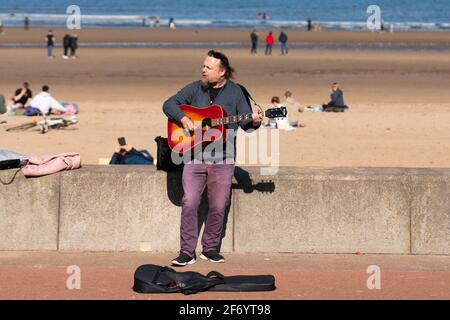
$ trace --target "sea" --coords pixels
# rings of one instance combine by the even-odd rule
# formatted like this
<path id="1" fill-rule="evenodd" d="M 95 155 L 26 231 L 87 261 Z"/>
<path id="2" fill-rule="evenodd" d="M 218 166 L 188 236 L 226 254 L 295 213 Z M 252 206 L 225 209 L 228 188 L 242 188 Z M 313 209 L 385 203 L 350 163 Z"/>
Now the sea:
<path id="1" fill-rule="evenodd" d="M 80 23 L 82 28 L 152 28 L 158 16 L 161 28 L 167 28 L 172 18 L 177 28 L 254 28 L 258 29 L 289 28 L 306 28 L 308 18 L 315 24 L 319 24 L 323 29 L 364 31 L 368 28 L 367 21 L 374 12 L 370 6 L 377 6 L 379 15 L 386 29 L 392 28 L 398 31 L 450 31 L 450 0 L 444 0 L 248 0 L 233 0 L 215 1 L 193 0 L 53 0 L 0 0 L 0 18 L 4 26 L 23 26 L 25 17 L 28 17 L 30 27 L 65 27 L 70 14 L 75 11 L 68 10 L 73 5 L 77 6 L 81 15 Z"/>

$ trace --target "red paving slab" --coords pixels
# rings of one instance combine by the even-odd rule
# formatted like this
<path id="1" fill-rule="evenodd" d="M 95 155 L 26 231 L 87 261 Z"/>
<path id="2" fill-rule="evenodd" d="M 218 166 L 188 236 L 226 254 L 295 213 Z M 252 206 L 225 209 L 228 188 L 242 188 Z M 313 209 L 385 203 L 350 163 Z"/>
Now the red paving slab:
<path id="1" fill-rule="evenodd" d="M 180 271 L 195 271 L 205 274 L 212 270 L 216 270 L 226 275 L 251 274 L 271 274 L 275 275 L 277 290 L 269 292 L 204 292 L 192 295 L 174 294 L 139 294 L 132 291 L 134 271 L 139 265 L 149 263 L 166 265 L 172 256 L 168 254 L 130 253 L 104 253 L 0 252 L 0 299 L 52 299 L 100 299 L 157 300 L 163 299 L 178 300 L 278 300 L 331 299 L 450 299 L 450 257 L 444 256 L 334 255 L 264 254 L 226 254 L 227 262 L 223 264 L 215 264 L 205 261 L 200 261 L 189 267 L 176 269 Z M 68 277 L 67 268 L 70 264 L 80 266 L 81 278 L 81 288 L 69 290 L 66 286 Z M 381 289 L 368 289 L 366 284 L 368 278 L 367 267 L 374 264 L 379 266 L 381 271 Z"/>

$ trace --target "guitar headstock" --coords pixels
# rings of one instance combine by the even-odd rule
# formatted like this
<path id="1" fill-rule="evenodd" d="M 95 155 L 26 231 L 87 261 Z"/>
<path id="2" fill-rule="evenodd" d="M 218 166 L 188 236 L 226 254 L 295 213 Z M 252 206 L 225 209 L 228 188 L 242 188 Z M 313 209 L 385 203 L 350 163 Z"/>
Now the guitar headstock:
<path id="1" fill-rule="evenodd" d="M 264 113 L 266 117 L 271 118 L 282 118 L 287 116 L 287 108 L 283 106 L 284 107 L 275 108 L 271 108 L 265 111 Z"/>

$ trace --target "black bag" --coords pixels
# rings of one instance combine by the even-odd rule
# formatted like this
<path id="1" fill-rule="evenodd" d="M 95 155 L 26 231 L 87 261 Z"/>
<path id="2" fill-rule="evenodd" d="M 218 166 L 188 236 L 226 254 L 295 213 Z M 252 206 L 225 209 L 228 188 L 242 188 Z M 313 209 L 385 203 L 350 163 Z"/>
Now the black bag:
<path id="1" fill-rule="evenodd" d="M 275 279 L 273 275 L 231 276 L 225 276 L 215 271 L 211 271 L 205 276 L 197 272 L 178 272 L 171 268 L 148 264 L 138 267 L 135 273 L 133 290 L 140 293 L 176 293 L 191 294 L 203 291 L 238 292 L 249 291 L 271 291 L 275 290 Z"/>
<path id="2" fill-rule="evenodd" d="M 21 163 L 21 160 L 19 159 L 11 159 L 9 160 L 0 160 L 0 170 L 4 170 L 8 169 L 19 168 Z"/>
<path id="3" fill-rule="evenodd" d="M 138 267 L 135 273 L 133 290 L 140 293 L 173 293 L 180 292 L 187 295 L 207 290 L 216 285 L 224 282 L 218 277 L 210 278 L 206 277 L 197 272 L 177 272 L 169 267 L 165 267 L 149 264 Z"/>
<path id="4" fill-rule="evenodd" d="M 158 170 L 162 170 L 167 172 L 170 171 L 183 171 L 184 163 L 179 164 L 175 164 L 172 160 L 172 152 L 168 144 L 168 139 L 159 136 L 154 139 L 157 144 L 157 163 L 156 165 Z"/>
<path id="5" fill-rule="evenodd" d="M 0 178 L 0 183 L 3 185 L 7 185 L 11 184 L 14 180 L 16 176 L 21 169 L 21 167 L 25 165 L 28 161 L 28 157 L 25 155 L 17 153 L 12 151 L 4 150 L 0 150 L 0 170 L 13 169 L 17 169 L 13 174 L 9 181 L 5 181 Z"/>
<path id="6" fill-rule="evenodd" d="M 20 168 L 23 165 L 28 161 L 28 157 L 25 155 L 17 153 L 13 151 L 5 150 L 0 150 L 0 170 L 16 168 Z"/>

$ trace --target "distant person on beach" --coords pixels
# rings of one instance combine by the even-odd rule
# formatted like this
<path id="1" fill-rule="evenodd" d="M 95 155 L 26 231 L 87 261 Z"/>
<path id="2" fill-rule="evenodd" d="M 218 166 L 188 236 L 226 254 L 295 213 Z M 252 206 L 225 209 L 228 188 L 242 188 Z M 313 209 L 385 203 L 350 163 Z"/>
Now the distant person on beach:
<path id="1" fill-rule="evenodd" d="M 288 42 L 288 36 L 282 31 L 279 36 L 278 38 L 279 44 L 280 42 L 281 55 L 287 55 L 288 53 L 287 40 Z"/>
<path id="2" fill-rule="evenodd" d="M 21 88 L 16 89 L 14 96 L 12 97 L 10 102 L 7 106 L 7 115 L 14 115 L 16 110 L 19 109 L 24 109 L 30 104 L 32 96 L 32 92 L 30 88 L 29 89 L 29 84 L 28 82 L 24 82 Z"/>
<path id="3" fill-rule="evenodd" d="M 299 119 L 299 113 L 303 112 L 305 110 L 304 109 L 299 102 L 295 99 L 294 98 L 291 91 L 286 91 L 284 94 L 284 99 L 282 103 L 287 109 L 287 114 L 289 122 L 290 125 L 295 127 L 297 126 L 302 127 L 305 125 L 300 124 Z"/>
<path id="4" fill-rule="evenodd" d="M 311 31 L 312 29 L 312 21 L 309 17 L 307 20 L 307 31 Z"/>
<path id="5" fill-rule="evenodd" d="M 160 26 L 160 17 L 158 16 L 155 17 L 154 28 L 159 28 Z"/>
<path id="6" fill-rule="evenodd" d="M 258 16 L 262 21 L 264 24 L 266 20 L 270 18 L 269 15 L 266 14 L 266 12 L 260 12 L 259 14 L 258 12 Z"/>
<path id="7" fill-rule="evenodd" d="M 74 34 L 70 36 L 69 44 L 70 52 L 70 56 L 72 59 L 76 59 L 77 58 L 76 53 L 76 51 L 78 47 L 78 38 L 77 34 Z"/>
<path id="8" fill-rule="evenodd" d="M 270 33 L 266 36 L 266 44 L 265 55 L 271 55 L 272 53 L 272 48 L 274 44 L 274 38 L 272 32 L 268 32 Z"/>
<path id="9" fill-rule="evenodd" d="M 230 202 L 231 187 L 235 169 L 235 156 L 236 134 L 239 127 L 244 130 L 250 132 L 260 127 L 262 115 L 252 110 L 240 86 L 231 81 L 234 70 L 231 66 L 226 55 L 214 50 L 209 50 L 203 62 L 202 79 L 188 84 L 177 93 L 164 102 L 163 111 L 168 118 L 180 122 L 186 131 L 194 132 L 194 123 L 179 107 L 184 104 L 193 104 L 198 108 L 206 108 L 213 104 L 222 105 L 227 115 L 232 116 L 244 114 L 251 114 L 251 118 L 237 123 L 230 123 L 227 127 L 228 132 L 226 141 L 220 139 L 208 145 L 209 150 L 195 152 L 185 161 L 182 177 L 182 184 L 184 192 L 182 203 L 180 233 L 180 255 L 172 260 L 172 265 L 179 266 L 193 265 L 196 261 L 196 249 L 200 230 L 198 224 L 198 211 L 202 196 L 206 186 L 209 207 L 201 241 L 202 252 L 199 258 L 222 264 L 226 259 L 219 253 L 224 226 L 226 209 Z"/>
<path id="10" fill-rule="evenodd" d="M 37 109 L 44 115 L 65 113 L 68 110 L 48 93 L 49 88 L 46 84 L 42 88 L 42 92 L 35 96 L 31 103 L 31 107 Z"/>
<path id="11" fill-rule="evenodd" d="M 68 59 L 68 51 L 70 46 L 71 36 L 68 34 L 66 34 L 63 38 L 63 59 Z"/>
<path id="12" fill-rule="evenodd" d="M 347 107 L 344 102 L 343 92 L 339 87 L 339 83 L 335 82 L 331 85 L 331 92 L 330 96 L 331 100 L 326 104 L 322 105 L 323 111 L 328 112 L 342 112 L 346 110 L 344 109 L 348 109 L 348 105 Z"/>
<path id="13" fill-rule="evenodd" d="M 0 35 L 3 35 L 5 33 L 3 29 L 3 21 L 0 17 Z"/>
<path id="14" fill-rule="evenodd" d="M 169 21 L 169 28 L 172 29 L 176 29 L 176 25 L 174 21 L 174 18 L 170 18 Z"/>
<path id="15" fill-rule="evenodd" d="M 7 109 L 5 103 L 5 99 L 4 95 L 0 94 L 0 115 L 6 113 L 7 111 Z"/>
<path id="16" fill-rule="evenodd" d="M 25 17 L 24 20 L 24 28 L 25 30 L 29 30 L 30 19 L 27 17 Z"/>
<path id="17" fill-rule="evenodd" d="M 251 54 L 257 54 L 257 49 L 259 36 L 255 29 L 254 29 L 251 34 L 250 36 L 251 40 Z"/>
<path id="18" fill-rule="evenodd" d="M 51 29 L 50 29 L 47 34 L 45 39 L 47 44 L 47 54 L 49 59 L 54 59 L 53 50 L 55 43 L 56 40 L 54 35 Z"/>

